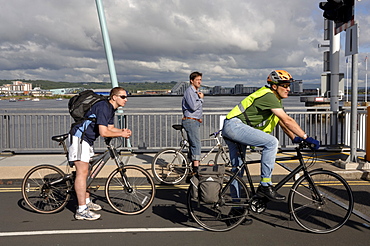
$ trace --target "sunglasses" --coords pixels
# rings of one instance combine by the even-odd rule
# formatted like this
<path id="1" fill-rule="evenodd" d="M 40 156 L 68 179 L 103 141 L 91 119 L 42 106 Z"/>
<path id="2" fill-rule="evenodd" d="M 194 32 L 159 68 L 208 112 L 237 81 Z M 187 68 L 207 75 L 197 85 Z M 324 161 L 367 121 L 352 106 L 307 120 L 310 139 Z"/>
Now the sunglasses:
<path id="1" fill-rule="evenodd" d="M 128 97 L 125 95 L 115 95 L 118 96 L 122 99 L 126 99 Z"/>
<path id="2" fill-rule="evenodd" d="M 290 84 L 281 84 L 283 85 L 278 85 L 280 86 L 284 88 L 285 88 L 285 89 L 290 87 Z"/>

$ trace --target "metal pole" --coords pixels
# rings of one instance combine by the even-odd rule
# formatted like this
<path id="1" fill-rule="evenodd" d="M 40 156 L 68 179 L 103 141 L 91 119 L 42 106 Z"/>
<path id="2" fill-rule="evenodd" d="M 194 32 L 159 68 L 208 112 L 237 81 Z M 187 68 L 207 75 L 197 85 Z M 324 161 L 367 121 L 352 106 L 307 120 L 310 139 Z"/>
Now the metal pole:
<path id="1" fill-rule="evenodd" d="M 352 93 L 351 98 L 351 114 L 350 135 L 350 155 L 347 160 L 347 161 L 352 162 L 356 162 L 357 160 L 357 117 L 358 85 L 358 54 L 353 54 L 352 57 L 352 74 L 351 89 Z"/>
<path id="2" fill-rule="evenodd" d="M 96 0 L 96 2 L 101 29 L 104 44 L 108 66 L 109 71 L 112 85 L 112 88 L 117 87 L 118 87 L 118 85 L 116 73 L 113 56 L 107 27 L 105 17 L 103 6 L 101 0 Z"/>
<path id="3" fill-rule="evenodd" d="M 365 61 L 366 67 L 365 82 L 365 102 L 367 102 L 367 85 L 368 87 L 367 78 L 367 67 L 368 69 L 367 62 L 368 58 L 366 55 Z"/>
<path id="4" fill-rule="evenodd" d="M 101 0 L 96 0 L 96 2 L 98 13 L 101 29 L 104 44 L 108 66 L 109 71 L 112 85 L 112 88 L 120 86 L 118 84 L 114 61 L 108 31 L 103 6 Z M 122 141 L 126 141 L 126 146 L 130 148 L 131 148 L 131 144 L 129 139 L 125 139 Z M 123 128 L 127 128 L 126 127 L 125 121 L 120 118 L 122 117 L 118 117 L 119 122 L 123 121 Z M 123 113 L 123 110 L 120 106 L 116 112 L 119 113 Z M 121 116 L 124 117 L 126 116 Z"/>
<path id="5" fill-rule="evenodd" d="M 349 94 L 348 96 L 349 90 L 348 86 L 349 82 L 349 65 L 348 56 L 346 59 L 346 100 L 347 104 L 348 102 Z"/>
<path id="6" fill-rule="evenodd" d="M 333 117 L 331 123 L 331 139 L 330 143 L 333 147 L 338 145 L 338 124 L 337 117 L 339 109 L 339 63 L 340 41 L 340 33 L 335 35 L 334 32 L 335 27 L 334 26 L 334 22 L 330 20 L 330 69 L 331 73 L 330 78 L 330 108 L 333 113 Z"/>

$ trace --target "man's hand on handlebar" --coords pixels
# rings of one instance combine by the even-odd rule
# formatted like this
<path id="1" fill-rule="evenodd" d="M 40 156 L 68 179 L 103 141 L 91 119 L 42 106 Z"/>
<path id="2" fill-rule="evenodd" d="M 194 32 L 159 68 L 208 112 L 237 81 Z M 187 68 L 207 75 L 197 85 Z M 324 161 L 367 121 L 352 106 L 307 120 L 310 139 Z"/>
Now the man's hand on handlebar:
<path id="1" fill-rule="evenodd" d="M 294 143 L 302 143 L 300 142 L 304 141 L 304 139 L 300 137 L 296 137 L 291 141 Z"/>
<path id="2" fill-rule="evenodd" d="M 311 137 L 309 137 L 304 140 L 304 141 L 309 144 L 310 148 L 315 149 L 313 150 L 318 150 L 320 146 L 320 145 L 319 141 Z"/>
<path id="3" fill-rule="evenodd" d="M 309 145 L 307 146 L 311 148 L 314 150 L 318 150 L 320 146 L 320 145 L 319 141 L 311 137 L 305 138 L 307 139 L 300 138 L 302 137 L 296 137 L 291 141 L 294 143 L 300 143 L 304 141 L 305 142 Z"/>

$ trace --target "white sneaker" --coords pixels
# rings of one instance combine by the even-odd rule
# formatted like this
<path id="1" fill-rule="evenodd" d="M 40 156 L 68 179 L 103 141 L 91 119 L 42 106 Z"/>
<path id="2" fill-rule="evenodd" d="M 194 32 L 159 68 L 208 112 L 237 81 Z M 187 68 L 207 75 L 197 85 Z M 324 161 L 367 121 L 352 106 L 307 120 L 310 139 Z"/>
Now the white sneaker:
<path id="1" fill-rule="evenodd" d="M 88 208 L 93 211 L 98 211 L 102 209 L 102 207 L 100 205 L 96 204 L 91 201 L 87 204 L 87 206 Z"/>
<path id="2" fill-rule="evenodd" d="M 89 210 L 91 209 L 87 208 L 82 211 L 83 212 L 78 212 L 78 210 L 77 210 L 75 215 L 75 219 L 80 220 L 95 220 L 99 219 L 101 215 L 99 214 L 97 214 Z"/>

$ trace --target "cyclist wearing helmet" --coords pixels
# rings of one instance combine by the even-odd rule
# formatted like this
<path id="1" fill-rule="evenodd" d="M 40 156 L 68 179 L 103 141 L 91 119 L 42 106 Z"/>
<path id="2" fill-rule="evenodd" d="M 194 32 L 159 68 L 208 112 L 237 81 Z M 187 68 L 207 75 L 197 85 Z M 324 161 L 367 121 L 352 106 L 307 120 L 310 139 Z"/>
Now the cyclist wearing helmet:
<path id="1" fill-rule="evenodd" d="M 285 133 L 292 139 L 293 143 L 297 143 L 305 141 L 314 145 L 317 150 L 319 147 L 319 142 L 306 134 L 297 123 L 294 119 L 287 115 L 283 108 L 281 100 L 288 97 L 290 89 L 290 83 L 294 81 L 291 75 L 287 72 L 283 70 L 275 70 L 268 75 L 267 80 L 269 86 L 265 86 L 256 91 L 245 98 L 228 113 L 224 122 L 222 133 L 229 148 L 230 157 L 233 167 L 239 166 L 241 161 L 235 141 L 243 146 L 243 156 L 247 145 L 251 146 L 262 147 L 261 166 L 261 176 L 260 185 L 257 190 L 257 194 L 268 197 L 273 200 L 284 200 L 285 196 L 277 193 L 274 188 L 271 181 L 271 177 L 275 162 L 279 142 L 277 138 L 270 134 L 278 123 Z"/>

